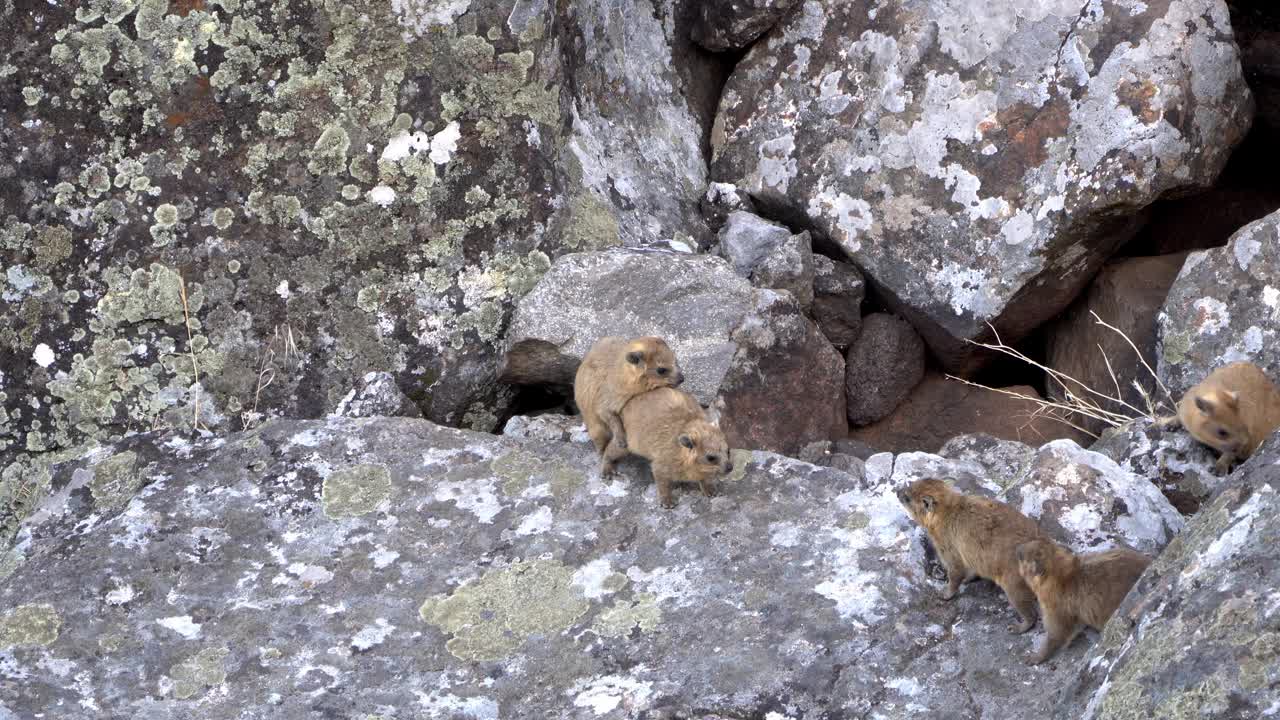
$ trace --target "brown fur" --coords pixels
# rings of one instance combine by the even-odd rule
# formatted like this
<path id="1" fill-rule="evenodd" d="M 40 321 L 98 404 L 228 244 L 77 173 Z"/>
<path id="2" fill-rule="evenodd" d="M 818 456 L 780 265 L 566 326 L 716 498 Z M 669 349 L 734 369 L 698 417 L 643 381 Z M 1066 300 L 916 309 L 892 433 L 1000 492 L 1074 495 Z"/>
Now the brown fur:
<path id="1" fill-rule="evenodd" d="M 1019 544 L 1041 537 L 1041 531 L 1035 522 L 1007 504 L 979 496 L 961 494 L 939 479 L 921 479 L 898 491 L 898 497 L 916 523 L 927 532 L 948 574 L 948 586 L 942 597 L 948 601 L 956 596 L 962 584 L 977 577 L 990 579 L 1004 591 L 1011 605 L 1020 616 L 1021 624 L 1009 626 L 1010 632 L 1024 633 L 1035 625 L 1035 596 L 1020 575 L 1015 550 Z"/>
<path id="2" fill-rule="evenodd" d="M 1037 598 L 1046 630 L 1046 639 L 1042 647 L 1031 660 L 1032 665 L 1046 661 L 1060 649 L 1070 644 L 1083 624 L 1100 631 L 1151 561 L 1147 556 L 1129 549 L 1121 549 L 1078 555 L 1049 540 L 1037 540 L 1020 545 L 1016 550 L 1020 573 Z"/>
<path id="3" fill-rule="evenodd" d="M 674 480 L 696 481 L 707 498 L 715 495 L 714 478 L 733 470 L 728 446 L 722 431 L 709 421 L 697 400 L 685 392 L 671 388 L 661 388 L 635 396 L 624 407 L 622 417 L 629 439 L 629 452 L 649 460 L 662 508 L 675 507 L 671 486 Z M 611 446 L 604 459 L 609 468 L 628 451 Z"/>
<path id="4" fill-rule="evenodd" d="M 599 339 L 588 352 L 577 369 L 574 382 L 574 397 L 592 441 L 603 458 L 613 444 L 620 451 L 628 449 L 628 441 L 620 415 L 627 401 L 641 393 L 658 388 L 678 386 L 684 379 L 673 353 L 664 340 L 656 337 L 623 338 L 610 336 Z M 602 471 L 612 470 L 612 463 L 604 462 Z"/>
<path id="5" fill-rule="evenodd" d="M 1171 429 L 1184 426 L 1194 438 L 1221 453 L 1215 469 L 1220 474 L 1228 472 L 1234 462 L 1246 460 L 1268 436 L 1280 426 L 1280 390 L 1256 365 L 1246 362 L 1235 362 L 1216 369 L 1183 396 L 1178 405 L 1178 415 L 1160 419 L 1161 426 Z"/>

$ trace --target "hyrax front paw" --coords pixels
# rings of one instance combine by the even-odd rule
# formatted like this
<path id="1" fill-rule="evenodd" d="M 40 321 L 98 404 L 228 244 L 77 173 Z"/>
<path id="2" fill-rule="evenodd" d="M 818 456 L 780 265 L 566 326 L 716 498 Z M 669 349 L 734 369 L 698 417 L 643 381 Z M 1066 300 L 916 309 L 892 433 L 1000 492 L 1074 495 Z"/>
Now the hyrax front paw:
<path id="1" fill-rule="evenodd" d="M 1023 634 L 1029 631 L 1035 624 L 1035 619 L 1025 620 L 1019 623 L 1010 625 L 1007 627 L 1010 634 Z"/>
<path id="2" fill-rule="evenodd" d="M 1223 456 L 1215 463 L 1214 470 L 1215 474 L 1220 475 L 1225 475 L 1229 473 L 1234 459 L 1227 456 Z"/>

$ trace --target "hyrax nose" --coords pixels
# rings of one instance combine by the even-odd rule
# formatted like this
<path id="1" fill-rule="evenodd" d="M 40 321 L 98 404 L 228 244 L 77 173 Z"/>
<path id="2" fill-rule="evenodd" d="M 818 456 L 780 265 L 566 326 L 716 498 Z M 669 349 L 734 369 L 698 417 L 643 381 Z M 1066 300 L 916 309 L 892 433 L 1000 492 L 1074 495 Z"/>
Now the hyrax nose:
<path id="1" fill-rule="evenodd" d="M 724 468 L 725 466 L 725 470 L 726 473 L 734 471 L 733 470 L 734 466 L 732 462 L 726 462 Z"/>

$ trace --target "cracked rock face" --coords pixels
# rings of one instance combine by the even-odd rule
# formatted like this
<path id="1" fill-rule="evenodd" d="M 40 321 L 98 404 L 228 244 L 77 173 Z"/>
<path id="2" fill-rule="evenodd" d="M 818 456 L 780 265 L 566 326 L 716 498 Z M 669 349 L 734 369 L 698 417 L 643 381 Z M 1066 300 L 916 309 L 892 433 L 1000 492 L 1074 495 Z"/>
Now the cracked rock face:
<path id="1" fill-rule="evenodd" d="M 1046 669 L 1022 664 L 1036 637 L 1007 635 L 1011 613 L 1001 593 L 986 582 L 971 582 L 954 602 L 941 601 L 942 580 L 928 576 L 923 537 L 892 494 L 897 484 L 948 460 L 911 456 L 876 456 L 863 477 L 759 452 L 735 452 L 735 470 L 710 501 L 690 486 L 678 488 L 678 509 L 661 511 L 644 465 L 624 462 L 620 478 L 602 482 L 591 445 L 530 434 L 520 439 L 449 429 L 411 418 L 330 419 L 320 421 L 274 420 L 253 431 L 194 446 L 172 436 L 141 435 L 52 466 L 52 494 L 0 559 L 0 717 L 84 718 L 89 709 L 105 716 L 220 720 L 255 715 L 297 719 L 323 713 L 354 717 L 664 717 L 696 711 L 702 716 L 763 717 L 784 707 L 791 717 L 856 716 L 887 707 L 903 708 L 907 717 L 1043 718 L 1052 710 L 1050 692 L 1021 695 L 1015 713 L 1007 707 L 1009 686 L 1057 687 L 1074 673 L 1091 642 L 1079 640 Z M 95 476 L 132 477 L 132 489 L 106 504 L 93 492 Z"/>
<path id="2" fill-rule="evenodd" d="M 1155 483 L 1176 508 L 1185 515 L 1195 513 L 1203 502 L 1224 484 L 1225 477 L 1215 474 L 1214 467 L 1218 453 L 1193 438 L 1185 430 L 1167 431 L 1156 427 L 1149 419 L 1139 419 L 1104 435 L 1090 449 L 1109 457 L 1127 471 L 1148 479 Z"/>
<path id="3" fill-rule="evenodd" d="M 520 304 L 508 335 L 509 354 L 530 347 L 553 348 L 562 356 L 579 360 L 597 339 L 610 334 L 625 337 L 652 335 L 663 337 L 675 352 L 686 378 L 681 388 L 716 410 L 731 447 L 766 449 L 794 453 L 811 441 L 836 439 L 844 436 L 843 360 L 788 293 L 754 288 L 720 257 L 618 250 L 603 252 L 571 254 L 560 259 Z M 544 364 L 558 373 L 566 362 Z"/>
<path id="4" fill-rule="evenodd" d="M 797 0 L 701 0 L 699 14 L 692 28 L 692 38 L 706 49 L 716 52 L 738 50 L 745 48 L 776 24 L 790 9 L 798 4 Z"/>
<path id="5" fill-rule="evenodd" d="M 1158 319 L 1160 346 L 1158 372 L 1175 397 L 1179 397 L 1215 369 L 1230 362 L 1247 361 L 1255 363 L 1275 382 L 1280 382 L 1280 211 L 1246 226 L 1233 235 L 1226 247 L 1191 253 L 1173 284 Z"/>
<path id="6" fill-rule="evenodd" d="M 1252 108 L 1222 0 L 1155 0 L 1148 2 L 901 0 L 879 3 L 871 13 L 863 4 L 805 0 L 750 50 L 728 81 L 713 131 L 713 180 L 733 183 L 750 193 L 763 214 L 810 227 L 845 250 L 894 309 L 911 319 L 949 371 L 970 369 L 977 360 L 965 340 L 984 336 L 989 321 L 1012 341 L 1061 310 L 1135 226 L 1138 211 L 1165 193 L 1209 185 L 1249 126 Z"/>
<path id="7" fill-rule="evenodd" d="M 1236 470 L 1222 491 L 1206 504 L 1147 571 L 1105 628 L 1102 642 L 1082 664 L 1078 677 L 1061 691 L 1055 719 L 1117 720 L 1138 717 L 1256 718 L 1271 715 L 1280 704 L 1280 627 L 1277 623 L 1275 588 L 1280 587 L 1280 567 L 1275 550 L 1275 539 L 1280 530 L 1280 436 L 1273 436 L 1247 463 Z"/>
<path id="8" fill-rule="evenodd" d="M 389 371 L 426 415 L 440 421 L 492 430 L 508 398 L 493 383 L 499 343 L 515 303 L 564 252 L 609 246 L 710 240 L 697 203 L 707 184 L 703 143 L 711 112 L 698 105 L 687 15 L 670 0 L 554 4 L 541 0 L 356 0 L 132 1 L 26 5 L 0 1 L 0 238 L 0 366 L 0 453 L 49 451 L 149 428 L 192 426 L 200 403 L 199 424 L 225 434 L 274 415 L 317 416 L 331 410 L 364 373 Z"/>

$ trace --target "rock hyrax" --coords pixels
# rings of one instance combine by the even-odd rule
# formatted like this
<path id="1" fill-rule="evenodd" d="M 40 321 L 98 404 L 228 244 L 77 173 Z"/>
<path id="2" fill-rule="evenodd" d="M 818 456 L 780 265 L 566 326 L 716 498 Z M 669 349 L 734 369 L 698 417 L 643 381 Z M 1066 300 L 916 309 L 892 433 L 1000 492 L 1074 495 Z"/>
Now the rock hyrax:
<path id="1" fill-rule="evenodd" d="M 978 577 L 991 579 L 1005 592 L 1010 603 L 1020 616 L 1021 622 L 1008 628 L 1012 633 L 1024 633 L 1035 625 L 1035 596 L 1020 574 L 1015 550 L 1019 544 L 1042 537 L 1036 523 L 1007 504 L 983 497 L 963 494 L 954 490 L 941 480 L 926 477 L 898 490 L 898 497 L 911 516 L 928 534 L 948 574 L 948 586 L 942 598 L 949 600 L 956 596 L 962 583 Z"/>
<path id="2" fill-rule="evenodd" d="M 1021 544 L 1016 550 L 1020 573 L 1037 598 L 1046 631 L 1046 642 L 1031 660 L 1031 665 L 1042 663 L 1073 640 L 1082 623 L 1100 631 L 1152 560 L 1146 556 L 1128 548 L 1078 555 L 1048 539 Z"/>
<path id="3" fill-rule="evenodd" d="M 1214 370 L 1200 383 L 1186 392 L 1178 404 L 1178 415 L 1160 419 L 1159 424 L 1168 429 L 1185 427 L 1194 438 L 1221 453 L 1214 470 L 1221 474 L 1228 472 L 1234 462 L 1247 459 L 1266 438 L 1280 426 L 1280 390 L 1256 365 L 1246 362 L 1235 362 Z"/>
<path id="4" fill-rule="evenodd" d="M 674 354 L 663 339 L 655 337 L 637 337 L 629 340 L 612 336 L 599 339 L 590 349 L 577 369 L 574 382 L 574 397 L 589 434 L 602 458 L 611 444 L 616 444 L 619 450 L 624 450 L 629 446 L 620 414 L 627 401 L 634 396 L 652 389 L 677 386 L 684 380 Z"/>
<path id="5" fill-rule="evenodd" d="M 629 438 L 627 451 L 611 444 L 604 460 L 607 471 L 611 471 L 615 461 L 629 452 L 649 460 L 662 507 L 671 508 L 675 506 L 671 488 L 672 480 L 696 481 L 707 498 L 715 494 L 714 478 L 732 471 L 733 467 L 727 442 L 721 430 L 708 420 L 697 400 L 687 393 L 671 388 L 660 388 L 633 397 L 623 409 L 622 420 Z"/>

